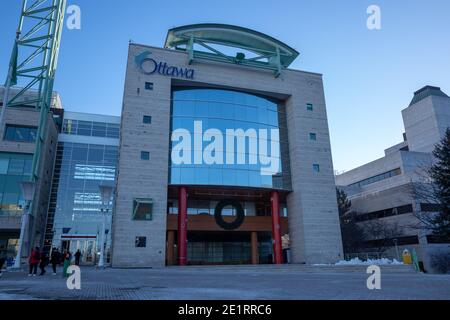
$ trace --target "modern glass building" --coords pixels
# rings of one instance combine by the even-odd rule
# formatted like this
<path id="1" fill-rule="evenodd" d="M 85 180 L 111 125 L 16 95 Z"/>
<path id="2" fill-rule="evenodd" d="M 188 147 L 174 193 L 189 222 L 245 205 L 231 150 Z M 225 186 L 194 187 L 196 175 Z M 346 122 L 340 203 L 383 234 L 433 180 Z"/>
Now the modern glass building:
<path id="1" fill-rule="evenodd" d="M 3 120 L 0 126 L 0 253 L 2 257 L 5 252 L 8 259 L 7 265 L 11 265 L 17 257 L 17 253 L 23 218 L 26 206 L 20 185 L 21 181 L 31 181 L 33 166 L 33 160 L 36 150 L 36 140 L 38 128 L 40 121 L 40 111 L 35 108 L 36 92 L 30 91 L 19 99 L 18 103 L 13 106 L 8 106 L 4 112 Z M 54 92 L 52 102 L 52 110 L 55 114 L 51 113 L 47 114 L 46 124 L 42 131 L 43 141 L 37 151 L 35 175 L 39 177 L 36 181 L 33 204 L 30 208 L 24 229 L 21 256 L 24 261 L 33 246 L 40 246 L 43 241 L 53 165 L 56 151 L 56 144 L 58 133 L 58 111 L 61 111 L 61 101 L 58 94 Z M 11 88 L 9 98 L 18 94 L 22 88 Z M 0 100 L 3 101 L 4 87 L 0 87 Z M 0 102 L 0 107 L 3 108 L 2 103 Z"/>
<path id="2" fill-rule="evenodd" d="M 341 239 L 335 194 L 334 179 L 322 78 L 320 74 L 289 69 L 289 65 L 297 58 L 298 52 L 280 41 L 259 32 L 235 26 L 212 24 L 199 24 L 170 29 L 163 49 L 130 43 L 121 123 L 120 154 L 114 207 L 112 267 L 144 267 L 180 264 L 308 263 L 327 263 L 342 259 Z"/>
<path id="3" fill-rule="evenodd" d="M 115 186 L 117 170 L 120 117 L 69 112 L 65 112 L 62 131 L 59 135 L 47 222 L 47 228 L 45 244 L 48 248 L 56 247 L 62 250 L 69 250 L 73 253 L 79 249 L 82 254 L 82 263 L 93 264 L 97 262 L 100 249 L 100 242 L 103 222 L 106 222 L 106 257 L 108 262 L 110 257 L 111 241 L 112 199 L 108 207 L 102 204 L 99 186 L 104 185 Z"/>

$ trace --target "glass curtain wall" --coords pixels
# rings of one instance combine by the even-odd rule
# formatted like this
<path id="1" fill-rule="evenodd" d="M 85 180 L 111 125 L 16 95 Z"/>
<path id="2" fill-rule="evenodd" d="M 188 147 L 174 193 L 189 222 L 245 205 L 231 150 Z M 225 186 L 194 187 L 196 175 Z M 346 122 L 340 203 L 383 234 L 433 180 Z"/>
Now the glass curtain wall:
<path id="1" fill-rule="evenodd" d="M 120 125 L 115 123 L 110 123 L 90 121 L 86 121 L 69 119 L 65 119 L 63 123 L 62 133 L 70 135 L 90 136 L 95 137 L 101 137 L 112 138 L 119 139 L 119 133 Z"/>
<path id="2" fill-rule="evenodd" d="M 235 91 L 215 89 L 177 89 L 173 91 L 171 130 L 184 129 L 189 131 L 194 141 L 194 121 L 201 121 L 203 133 L 209 129 L 218 129 L 222 133 L 224 150 L 223 164 L 176 164 L 171 162 L 170 171 L 170 184 L 177 184 L 237 186 L 271 188 L 290 190 L 290 176 L 288 148 L 285 109 L 283 105 L 273 100 L 252 94 Z M 237 149 L 238 144 L 235 138 L 234 150 L 226 150 L 226 129 L 256 130 L 259 139 L 264 138 L 259 135 L 260 129 L 267 129 L 267 137 L 263 141 L 267 147 L 268 155 L 272 155 L 271 144 L 273 139 L 279 147 L 280 152 L 274 160 L 277 162 L 278 172 L 273 175 L 261 175 L 261 168 L 266 166 L 261 164 L 259 156 L 256 165 L 249 162 L 250 157 L 255 155 L 249 144 L 249 139 L 246 139 L 245 154 L 240 154 Z M 233 153 L 234 164 L 226 163 L 226 152 Z M 279 138 L 272 138 L 270 129 L 279 129 Z M 198 148 L 191 143 L 193 147 L 188 151 L 194 160 L 194 151 Z M 237 158 L 243 156 L 245 160 L 245 164 L 237 164 Z M 202 151 L 212 142 L 204 141 L 202 145 Z M 180 142 L 171 142 L 171 149 Z"/>
<path id="3" fill-rule="evenodd" d="M 49 213 L 49 217 L 53 216 L 53 246 L 62 247 L 61 239 L 71 239 L 70 248 L 72 252 L 78 248 L 86 247 L 91 251 L 92 243 L 77 243 L 73 238 L 85 236 L 95 236 L 99 240 L 104 214 L 106 218 L 107 244 L 107 254 L 110 250 L 110 239 L 112 204 L 112 198 L 108 208 L 108 213 L 103 214 L 101 209 L 107 209 L 102 206 L 99 184 L 115 186 L 116 170 L 118 158 L 118 147 L 114 146 L 60 142 L 58 147 Z M 92 263 L 99 257 L 92 257 Z M 95 245 L 99 251 L 98 240 Z"/>

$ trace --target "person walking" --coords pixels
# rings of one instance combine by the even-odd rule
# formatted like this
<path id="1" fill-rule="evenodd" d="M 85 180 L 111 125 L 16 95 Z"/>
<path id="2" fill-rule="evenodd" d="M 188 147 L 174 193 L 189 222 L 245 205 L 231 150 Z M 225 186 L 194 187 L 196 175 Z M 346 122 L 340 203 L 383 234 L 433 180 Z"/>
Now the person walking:
<path id="1" fill-rule="evenodd" d="M 50 261 L 52 265 L 53 275 L 56 275 L 57 273 L 57 266 L 60 264 L 61 260 L 61 255 L 58 249 L 57 248 L 53 248 L 51 255 Z"/>
<path id="2" fill-rule="evenodd" d="M 35 247 L 34 251 L 33 249 L 29 258 L 29 272 L 28 276 L 36 276 L 37 272 L 37 268 L 40 261 L 40 254 L 39 247 Z"/>
<path id="3" fill-rule="evenodd" d="M 64 264 L 65 258 L 67 253 L 67 249 L 65 249 L 60 256 L 60 264 Z"/>
<path id="4" fill-rule="evenodd" d="M 82 255 L 79 249 L 78 249 L 76 253 L 75 254 L 75 265 L 78 266 L 80 265 L 80 259 Z"/>
<path id="5" fill-rule="evenodd" d="M 68 277 L 69 275 L 67 271 L 69 266 L 70 266 L 71 255 L 68 249 L 64 255 L 63 275 L 64 277 Z"/>
<path id="6" fill-rule="evenodd" d="M 5 250 L 0 252 L 0 277 L 2 276 L 2 272 L 3 266 L 5 262 L 7 259 L 7 251 Z"/>
<path id="7" fill-rule="evenodd" d="M 39 267 L 41 271 L 40 274 L 40 276 L 43 276 L 46 272 L 46 270 L 45 269 L 48 264 L 49 260 L 48 253 L 44 251 L 44 252 L 41 253 L 41 258 L 40 262 Z"/>

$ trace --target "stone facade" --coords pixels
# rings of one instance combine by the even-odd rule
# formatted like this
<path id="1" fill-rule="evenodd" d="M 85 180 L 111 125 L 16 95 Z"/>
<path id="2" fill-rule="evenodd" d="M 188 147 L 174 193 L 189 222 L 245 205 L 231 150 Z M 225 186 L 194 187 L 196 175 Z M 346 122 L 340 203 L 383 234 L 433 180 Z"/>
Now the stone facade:
<path id="1" fill-rule="evenodd" d="M 291 245 L 291 260 L 295 263 L 320 263 L 333 262 L 342 258 L 341 240 L 334 185 L 333 169 L 322 76 L 318 74 L 294 70 L 284 70 L 277 79 L 272 72 L 230 64 L 196 60 L 192 65 L 188 64 L 187 53 L 130 43 L 128 58 L 122 114 L 119 168 L 113 224 L 113 246 L 112 267 L 147 267 L 164 265 L 166 242 L 166 222 L 170 129 L 171 89 L 174 83 L 203 87 L 208 86 L 233 89 L 261 94 L 284 101 L 286 106 L 292 186 L 292 191 L 288 197 L 289 226 Z M 151 58 L 181 68 L 195 69 L 194 79 L 186 80 L 158 74 L 146 75 L 137 67 L 135 57 L 146 51 L 151 52 Z M 132 221 L 133 198 L 151 198 L 153 202 L 153 221 Z M 135 237 L 147 237 L 147 247 L 135 248 Z M 150 161 L 141 160 L 140 151 L 150 152 Z M 152 116 L 152 124 L 143 124 L 143 115 Z M 145 90 L 145 82 L 153 83 L 153 91 Z M 309 140 L 309 133 L 317 133 L 317 141 Z M 313 171 L 314 163 L 320 166 L 320 172 Z M 307 104 L 313 104 L 313 111 L 307 110 Z"/>
<path id="2" fill-rule="evenodd" d="M 409 149 L 410 151 L 425 152 L 432 152 L 436 143 L 444 137 L 446 130 L 450 123 L 450 118 L 449 97 L 434 95 L 429 95 L 429 96 L 420 101 L 411 105 L 402 112 Z"/>
<path id="3" fill-rule="evenodd" d="M 402 113 L 405 128 L 404 141 L 385 150 L 385 156 L 381 158 L 339 175 L 336 178 L 336 184 L 347 193 L 348 197 L 352 202 L 352 209 L 361 214 L 370 214 L 407 205 L 412 206 L 411 212 L 405 212 L 367 221 L 361 222 L 361 226 L 376 220 L 384 222 L 389 226 L 398 225 L 398 240 L 408 239 L 404 245 L 398 245 L 400 256 L 403 249 L 415 249 L 426 270 L 433 270 L 429 253 L 434 251 L 436 247 L 450 249 L 449 244 L 428 244 L 429 231 L 424 230 L 416 216 L 420 214 L 431 214 L 430 209 L 425 213 L 421 204 L 428 205 L 429 200 L 420 195 L 429 185 L 426 171 L 432 163 L 433 159 L 431 152 L 444 136 L 446 128 L 450 126 L 450 98 L 438 88 L 427 86 L 415 92 L 412 102 Z M 361 185 L 357 185 L 359 182 L 398 169 L 396 175 Z M 382 254 L 392 258 L 397 258 L 397 251 L 393 246 Z"/>

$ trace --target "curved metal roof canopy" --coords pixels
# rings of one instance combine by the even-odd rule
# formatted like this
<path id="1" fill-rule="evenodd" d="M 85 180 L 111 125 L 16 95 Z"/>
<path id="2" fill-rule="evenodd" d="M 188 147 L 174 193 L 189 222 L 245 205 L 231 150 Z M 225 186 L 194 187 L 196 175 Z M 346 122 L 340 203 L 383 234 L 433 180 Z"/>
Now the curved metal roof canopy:
<path id="1" fill-rule="evenodd" d="M 277 77 L 280 73 L 282 68 L 286 68 L 298 57 L 299 53 L 295 50 L 282 42 L 262 33 L 246 28 L 222 24 L 193 24 L 170 29 L 166 39 L 165 48 L 169 48 L 177 50 L 187 51 L 189 55 L 189 63 L 191 63 L 196 59 L 205 59 L 244 65 L 248 66 L 274 70 Z M 245 53 L 237 52 L 236 56 L 231 56 L 213 45 L 222 46 L 245 50 L 254 54 L 254 56 L 246 58 Z M 197 50 L 194 45 L 199 48 L 204 50 Z"/>

